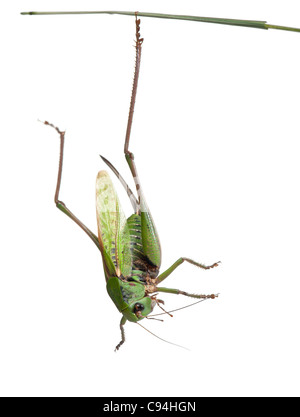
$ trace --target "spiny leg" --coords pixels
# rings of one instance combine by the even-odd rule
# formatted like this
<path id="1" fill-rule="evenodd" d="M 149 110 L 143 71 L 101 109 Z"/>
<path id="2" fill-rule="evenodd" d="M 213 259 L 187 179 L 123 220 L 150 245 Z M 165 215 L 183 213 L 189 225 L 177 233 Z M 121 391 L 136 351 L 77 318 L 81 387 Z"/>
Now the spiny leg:
<path id="1" fill-rule="evenodd" d="M 120 346 L 124 344 L 125 340 L 125 335 L 124 326 L 127 320 L 124 316 L 123 316 L 120 323 L 121 336 L 121 340 L 117 346 L 116 345 L 115 351 L 119 350 Z"/>
<path id="2" fill-rule="evenodd" d="M 138 204 L 136 214 L 140 215 L 141 226 L 142 244 L 144 253 L 148 259 L 153 265 L 154 267 L 159 268 L 161 263 L 161 251 L 159 239 L 152 217 L 143 195 L 134 159 L 134 155 L 129 151 L 129 143 L 133 117 L 136 96 L 139 76 L 143 38 L 140 37 L 140 21 L 137 17 L 137 13 L 135 14 L 136 20 L 136 58 L 134 76 L 132 92 L 125 141 L 124 148 L 125 157 L 131 171 L 135 183 L 138 199 L 137 198 Z"/>
<path id="3" fill-rule="evenodd" d="M 175 269 L 185 261 L 203 269 L 207 270 L 212 268 L 217 267 L 220 262 L 220 261 L 208 266 L 205 265 L 194 261 L 188 258 L 182 257 L 181 257 L 169 268 L 157 277 L 157 282 L 158 284 L 168 277 Z"/>
<path id="4" fill-rule="evenodd" d="M 99 242 L 97 236 L 92 232 L 66 207 L 66 204 L 59 200 L 59 194 L 61 182 L 62 174 L 63 161 L 64 149 L 65 131 L 60 131 L 59 128 L 50 123 L 45 120 L 44 124 L 49 126 L 53 128 L 57 131 L 60 136 L 60 151 L 59 164 L 56 189 L 54 200 L 57 207 L 58 208 L 75 222 L 91 239 L 100 250 Z"/>
<path id="5" fill-rule="evenodd" d="M 134 76 L 130 106 L 127 127 L 125 139 L 124 149 L 125 157 L 131 171 L 133 178 L 135 182 L 138 198 L 139 204 L 141 199 L 140 196 L 140 188 L 138 176 L 136 168 L 134 161 L 134 155 L 128 150 L 131 131 L 134 110 L 137 91 L 139 75 L 140 70 L 141 54 L 142 48 L 143 38 L 140 37 L 140 19 L 137 19 L 137 13 L 135 14 L 136 28 L 136 56 Z"/>
<path id="6" fill-rule="evenodd" d="M 133 193 L 123 178 L 117 170 L 107 159 L 100 155 L 103 160 L 110 168 L 113 171 L 120 181 L 125 189 L 129 197 L 135 212 L 137 215 L 140 211 L 140 199 L 139 188 L 137 184 L 139 183 L 136 169 L 135 164 L 133 160 L 134 156 L 128 149 L 134 112 L 135 102 L 137 91 L 141 57 L 141 48 L 143 40 L 140 36 L 140 19 L 137 19 L 137 13 L 135 13 L 136 31 L 136 56 L 134 76 L 130 106 L 125 140 L 124 149 L 125 156 L 130 168 L 133 177 L 135 181 L 139 199 L 137 200 Z"/>
<path id="7" fill-rule="evenodd" d="M 141 56 L 142 44 L 144 39 L 140 37 L 140 19 L 137 19 L 137 12 L 135 16 L 136 28 L 136 58 L 134 76 L 132 92 L 129 113 L 127 127 L 126 135 L 125 139 L 124 150 L 125 155 L 131 154 L 128 149 L 129 143 L 132 124 L 134 110 L 135 102 L 137 91 L 138 81 L 140 68 Z"/>
<path id="8" fill-rule="evenodd" d="M 200 294 L 192 294 L 176 289 L 160 287 L 157 287 L 154 291 L 168 293 L 178 295 L 182 295 L 187 296 L 192 298 L 203 299 L 209 299 L 207 298 L 213 299 L 219 296 L 217 295 L 219 294 L 212 294 L 208 295 Z"/>

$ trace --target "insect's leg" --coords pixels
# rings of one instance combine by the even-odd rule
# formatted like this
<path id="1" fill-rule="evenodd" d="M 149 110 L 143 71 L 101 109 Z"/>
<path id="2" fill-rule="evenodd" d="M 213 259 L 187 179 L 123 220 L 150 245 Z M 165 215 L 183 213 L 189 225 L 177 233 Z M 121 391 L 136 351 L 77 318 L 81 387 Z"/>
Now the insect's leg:
<path id="1" fill-rule="evenodd" d="M 80 228 L 86 232 L 86 233 L 91 239 L 100 250 L 98 237 L 85 226 L 66 206 L 63 202 L 59 200 L 59 193 L 61 182 L 62 174 L 63 160 L 64 146 L 65 132 L 60 130 L 52 124 L 46 121 L 45 120 L 44 124 L 53 127 L 57 131 L 60 136 L 60 151 L 59 164 L 57 182 L 54 200 L 57 207 L 58 208 L 75 222 Z"/>
<path id="2" fill-rule="evenodd" d="M 121 336 L 121 340 L 117 346 L 116 345 L 115 351 L 119 350 L 119 348 L 120 348 L 123 343 L 124 345 L 125 339 L 125 335 L 124 326 L 127 320 L 124 316 L 123 316 L 120 323 Z"/>
<path id="3" fill-rule="evenodd" d="M 143 40 L 140 36 L 140 21 L 137 17 L 137 12 L 136 14 L 136 58 L 133 85 L 130 106 L 124 149 L 125 157 L 131 171 L 135 183 L 138 199 L 138 210 L 136 213 L 141 216 L 141 221 L 142 243 L 144 253 L 148 259 L 153 265 L 154 267 L 159 268 L 161 263 L 161 252 L 159 240 L 153 220 L 143 195 L 134 160 L 134 155 L 128 150 L 132 123 L 137 89 L 140 67 L 142 44 Z"/>
<path id="4" fill-rule="evenodd" d="M 217 262 L 209 266 L 203 265 L 205 264 L 198 263 L 188 258 L 182 257 L 181 257 L 169 268 L 158 276 L 157 279 L 157 283 L 159 283 L 163 281 L 165 279 L 180 265 L 185 261 L 190 263 L 196 266 L 206 270 L 216 267 L 217 267 L 220 262 Z"/>
<path id="5" fill-rule="evenodd" d="M 176 289 L 167 288 L 161 287 L 157 287 L 155 290 L 155 291 L 179 295 L 183 295 L 194 298 L 201 299 L 205 299 L 209 298 L 213 299 L 219 296 L 217 295 L 219 294 L 202 295 L 204 294 L 192 294 Z"/>
<path id="6" fill-rule="evenodd" d="M 129 143 L 132 124 L 134 109 L 137 90 L 141 58 L 141 53 L 143 40 L 140 36 L 140 19 L 137 19 L 137 13 L 135 20 L 136 24 L 136 58 L 134 76 L 132 92 L 129 113 L 127 127 L 126 135 L 125 139 L 124 150 L 125 156 L 129 153 L 128 149 Z"/>
<path id="7" fill-rule="evenodd" d="M 126 134 L 124 148 L 125 157 L 126 159 L 136 184 L 137 191 L 139 199 L 140 199 L 137 173 L 134 161 L 134 155 L 128 150 L 134 111 L 138 82 L 140 67 L 143 38 L 140 37 L 140 19 L 137 19 L 137 13 L 136 15 L 136 56 L 134 76 L 132 92 L 128 120 Z"/>
<path id="8" fill-rule="evenodd" d="M 136 169 L 135 165 L 133 161 L 134 157 L 132 153 L 128 149 L 133 117 L 137 89 L 139 74 L 141 55 L 141 48 L 143 40 L 140 36 L 140 21 L 137 17 L 137 12 L 136 14 L 136 57 L 134 77 L 131 99 L 126 133 L 124 149 L 125 156 L 128 163 L 134 179 L 137 177 Z M 100 155 L 103 160 L 111 169 L 119 179 L 126 191 L 129 197 L 134 209 L 135 213 L 139 213 L 139 203 L 131 190 L 123 178 L 117 170 L 107 159 Z"/>

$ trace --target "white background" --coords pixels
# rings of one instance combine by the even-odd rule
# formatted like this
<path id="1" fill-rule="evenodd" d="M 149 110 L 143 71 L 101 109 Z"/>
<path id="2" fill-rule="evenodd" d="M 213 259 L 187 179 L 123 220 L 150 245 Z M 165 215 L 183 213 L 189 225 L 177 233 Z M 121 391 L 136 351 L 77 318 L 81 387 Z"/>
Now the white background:
<path id="1" fill-rule="evenodd" d="M 36 119 L 47 120 L 66 130 L 65 163 L 60 197 L 86 225 L 96 232 L 94 185 L 97 171 L 106 167 L 97 155 L 104 154 L 132 184 L 123 154 L 123 149 L 134 64 L 134 18 L 121 16 L 19 16 L 21 10 L 134 10 L 205 16 L 265 20 L 269 23 L 300 27 L 300 1 L 253 0 L 249 1 L 152 1 L 16 1 L 1 5 L 1 161 L 0 394 L 14 396 L 276 396 L 299 395 L 299 356 L 300 280 L 299 271 L 300 201 L 299 192 L 300 120 L 300 33 L 258 30 L 200 23 L 142 18 L 141 32 L 144 39 L 141 73 L 130 148 L 134 152 L 144 191 L 159 232 L 163 251 L 163 271 L 182 255 L 207 264 L 222 260 L 220 267 L 210 271 L 202 271 L 191 265 L 183 265 L 165 282 L 166 286 L 197 293 L 220 293 L 219 299 L 202 303 L 165 318 L 164 323 L 144 319 L 143 324 L 161 337 L 190 349 L 184 350 L 160 341 L 132 323 L 126 324 L 126 343 L 117 354 L 113 349 L 120 339 L 119 325 L 120 315 L 106 293 L 100 253 L 80 229 L 57 209 L 53 202 L 57 174 L 59 139 L 54 130 L 39 123 Z M 163 295 L 167 309 L 183 306 L 192 300 L 184 297 Z M 130 215 L 130 205 L 124 191 L 115 181 L 125 212 Z"/>

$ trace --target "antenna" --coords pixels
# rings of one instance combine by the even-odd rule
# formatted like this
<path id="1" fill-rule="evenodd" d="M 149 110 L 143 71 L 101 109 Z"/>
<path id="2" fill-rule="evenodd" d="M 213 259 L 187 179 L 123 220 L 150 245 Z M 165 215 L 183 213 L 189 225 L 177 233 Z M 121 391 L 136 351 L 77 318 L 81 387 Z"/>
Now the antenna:
<path id="1" fill-rule="evenodd" d="M 138 325 L 151 334 L 157 338 L 169 344 L 171 344 L 175 346 L 179 347 L 186 350 L 191 350 L 185 347 L 174 343 L 166 340 L 160 337 L 153 333 L 149 330 L 143 326 L 138 322 L 137 323 Z M 166 314 L 164 313 L 163 313 L 161 314 Z"/>
<path id="2" fill-rule="evenodd" d="M 154 314 L 147 316 L 150 317 L 157 316 L 165 314 L 167 314 L 177 311 L 190 307 L 194 305 L 202 302 L 207 300 L 209 299 L 202 299 L 198 301 L 190 304 L 186 306 L 181 307 L 173 310 L 170 310 L 169 312 Z M 220 293 L 216 294 L 219 295 L 219 294 Z"/>

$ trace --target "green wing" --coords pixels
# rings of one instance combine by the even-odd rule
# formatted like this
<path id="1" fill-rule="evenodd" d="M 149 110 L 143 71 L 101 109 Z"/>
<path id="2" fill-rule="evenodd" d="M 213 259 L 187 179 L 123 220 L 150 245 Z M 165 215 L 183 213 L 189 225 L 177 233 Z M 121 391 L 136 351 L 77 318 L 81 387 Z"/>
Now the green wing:
<path id="1" fill-rule="evenodd" d="M 144 197 L 142 192 L 140 189 L 140 197 L 141 219 L 141 233 L 142 237 L 143 249 L 146 255 L 153 265 L 159 269 L 161 262 L 161 248 L 159 238 L 151 214 Z"/>
<path id="2" fill-rule="evenodd" d="M 97 176 L 96 185 L 96 205 L 98 229 L 98 237 L 103 258 L 103 262 L 107 280 L 113 276 L 119 277 L 122 275 L 125 277 L 131 275 L 132 265 L 132 258 L 130 248 L 130 236 L 126 219 L 119 202 L 117 195 L 110 178 L 106 171 L 100 171 Z"/>

